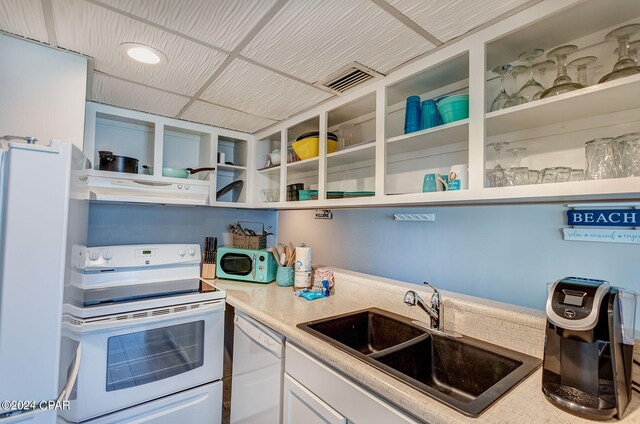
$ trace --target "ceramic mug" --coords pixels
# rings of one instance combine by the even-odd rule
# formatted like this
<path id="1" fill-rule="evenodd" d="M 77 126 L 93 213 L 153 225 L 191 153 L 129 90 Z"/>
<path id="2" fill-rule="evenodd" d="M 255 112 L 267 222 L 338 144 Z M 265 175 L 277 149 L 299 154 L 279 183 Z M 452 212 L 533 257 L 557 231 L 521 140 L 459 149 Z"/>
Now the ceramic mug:
<path id="1" fill-rule="evenodd" d="M 447 190 L 448 184 L 440 174 L 436 173 L 432 173 L 428 174 L 425 174 L 423 182 L 423 192 L 430 192 L 443 191 Z"/>
<path id="2" fill-rule="evenodd" d="M 449 183 L 448 190 L 463 190 L 468 189 L 468 174 L 467 165 L 455 165 L 450 168 L 448 179 Z"/>

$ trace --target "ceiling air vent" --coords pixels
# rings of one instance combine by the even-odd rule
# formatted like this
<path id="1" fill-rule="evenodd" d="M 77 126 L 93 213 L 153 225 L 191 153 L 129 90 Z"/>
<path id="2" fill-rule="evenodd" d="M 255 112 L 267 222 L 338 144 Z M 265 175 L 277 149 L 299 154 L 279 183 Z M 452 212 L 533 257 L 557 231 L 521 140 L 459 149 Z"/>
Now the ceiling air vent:
<path id="1" fill-rule="evenodd" d="M 353 63 L 342 69 L 332 74 L 328 77 L 313 84 L 315 86 L 323 89 L 337 95 L 341 95 L 350 90 L 366 82 L 376 80 L 385 76 L 356 62 Z"/>

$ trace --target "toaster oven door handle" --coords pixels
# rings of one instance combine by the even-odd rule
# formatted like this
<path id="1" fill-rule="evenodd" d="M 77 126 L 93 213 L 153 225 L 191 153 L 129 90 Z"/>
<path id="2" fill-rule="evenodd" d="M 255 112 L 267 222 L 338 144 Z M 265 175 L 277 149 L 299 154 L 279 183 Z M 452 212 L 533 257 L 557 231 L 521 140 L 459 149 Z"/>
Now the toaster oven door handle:
<path id="1" fill-rule="evenodd" d="M 67 381 L 64 387 L 56 400 L 57 403 L 64 402 L 68 401 L 72 390 L 76 382 L 79 370 L 81 358 L 81 343 L 79 343 L 76 352 L 73 362 L 72 368 L 68 376 Z"/>

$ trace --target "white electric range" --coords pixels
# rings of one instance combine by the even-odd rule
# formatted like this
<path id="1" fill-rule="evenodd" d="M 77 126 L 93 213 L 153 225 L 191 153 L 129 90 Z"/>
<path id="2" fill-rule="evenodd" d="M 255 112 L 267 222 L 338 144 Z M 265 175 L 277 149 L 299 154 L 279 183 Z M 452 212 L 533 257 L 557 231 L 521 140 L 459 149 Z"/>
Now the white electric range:
<path id="1" fill-rule="evenodd" d="M 135 417 L 138 422 L 151 421 L 155 423 L 196 422 L 219 423 L 221 419 L 222 399 L 222 370 L 225 294 L 200 278 L 200 245 L 153 244 L 91 247 L 77 246 L 73 249 L 71 277 L 65 289 L 62 324 L 61 381 L 72 391 L 70 408 L 59 413 L 65 422 L 125 422 Z"/>

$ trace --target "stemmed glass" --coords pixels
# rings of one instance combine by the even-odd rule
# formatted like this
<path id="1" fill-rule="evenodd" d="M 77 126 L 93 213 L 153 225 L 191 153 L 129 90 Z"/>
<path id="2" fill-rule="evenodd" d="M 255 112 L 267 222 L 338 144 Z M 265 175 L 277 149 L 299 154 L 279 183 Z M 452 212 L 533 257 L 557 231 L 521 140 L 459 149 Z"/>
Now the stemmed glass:
<path id="1" fill-rule="evenodd" d="M 534 100 L 535 96 L 540 94 L 544 89 L 544 87 L 534 79 L 534 75 L 533 60 L 541 56 L 545 51 L 541 49 L 533 49 L 519 55 L 517 60 L 527 61 L 529 70 L 529 79 L 518 92 L 518 97 L 524 100 L 525 103 Z"/>
<path id="2" fill-rule="evenodd" d="M 619 59 L 613 67 L 613 71 L 601 78 L 599 82 L 600 83 L 640 73 L 640 66 L 638 66 L 635 60 L 629 55 L 629 40 L 631 36 L 639 32 L 640 32 L 640 24 L 631 24 L 616 29 L 607 34 L 604 41 L 617 41 L 619 45 L 618 49 Z"/>
<path id="3" fill-rule="evenodd" d="M 511 97 L 506 91 L 504 83 L 506 74 L 507 74 L 513 65 L 505 64 L 492 69 L 492 71 L 500 76 L 501 81 L 501 85 L 500 92 L 496 98 L 493 101 L 490 108 L 490 112 L 496 111 L 505 108 L 505 104 L 509 101 Z"/>
<path id="4" fill-rule="evenodd" d="M 520 167 L 524 154 L 527 150 L 525 147 L 514 147 L 507 150 L 507 151 L 512 154 L 513 158 L 513 167 Z"/>
<path id="5" fill-rule="evenodd" d="M 517 76 L 522 73 L 528 69 L 525 65 L 516 65 L 512 67 L 510 72 L 513 78 L 514 82 L 514 93 L 504 107 L 509 107 L 526 103 L 526 100 L 519 95 L 518 89 L 519 85 Z"/>
<path id="6" fill-rule="evenodd" d="M 635 62 L 637 65 L 638 59 L 638 51 L 640 48 L 640 40 L 635 40 L 637 41 L 629 42 L 628 45 L 628 54 Z M 614 54 L 619 55 L 620 50 L 618 46 L 614 51 Z"/>
<path id="7" fill-rule="evenodd" d="M 496 164 L 493 169 L 488 172 L 487 175 L 491 187 L 499 187 L 503 185 L 504 171 L 503 167 L 501 165 L 501 150 L 506 146 L 510 144 L 509 142 L 496 142 L 488 145 L 491 146 L 496 153 Z"/>
<path id="8" fill-rule="evenodd" d="M 583 88 L 581 84 L 573 82 L 567 73 L 566 59 L 570 54 L 574 53 L 579 49 L 574 45 L 564 45 L 556 48 L 550 51 L 547 55 L 548 58 L 555 58 L 557 62 L 558 75 L 554 81 L 553 86 L 547 89 L 541 94 L 541 98 L 544 98 L 564 93 Z"/>
<path id="9" fill-rule="evenodd" d="M 539 100 L 541 95 L 545 89 L 544 84 L 546 70 L 556 64 L 551 60 L 547 60 L 533 65 L 533 68 L 537 69 L 540 75 L 540 80 L 543 90 L 539 91 L 535 96 L 534 94 L 533 100 Z"/>
<path id="10" fill-rule="evenodd" d="M 587 85 L 587 66 L 596 62 L 598 57 L 592 56 L 586 56 L 581 58 L 575 59 L 567 65 L 572 68 L 576 68 L 578 72 L 578 83 L 586 87 Z"/>

